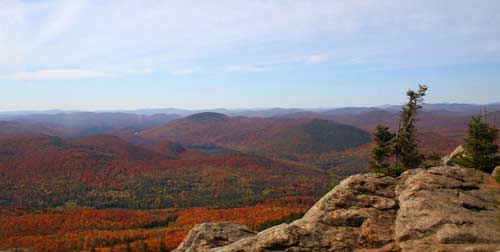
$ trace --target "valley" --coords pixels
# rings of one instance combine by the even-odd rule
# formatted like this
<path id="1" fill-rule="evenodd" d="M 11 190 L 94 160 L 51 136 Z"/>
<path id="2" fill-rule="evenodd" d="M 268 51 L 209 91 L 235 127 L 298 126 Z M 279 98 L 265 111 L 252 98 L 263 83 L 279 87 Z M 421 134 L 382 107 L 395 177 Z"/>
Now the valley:
<path id="1" fill-rule="evenodd" d="M 296 111 L 280 110 L 253 112 L 258 117 L 204 111 L 187 115 L 120 115 L 118 120 L 116 114 L 86 113 L 82 120 L 82 113 L 40 116 L 4 117 L 0 125 L 0 230 L 0 248 L 34 247 L 39 251 L 138 251 L 147 247 L 148 251 L 164 251 L 175 248 L 194 224 L 209 221 L 230 221 L 244 224 L 254 229 L 299 216 L 324 194 L 345 177 L 355 174 L 369 172 L 368 163 L 371 147 L 371 132 L 377 124 L 384 123 L 396 129 L 399 115 L 397 111 L 369 108 L 349 108 L 336 111 Z M 419 141 L 424 154 L 446 154 L 462 143 L 470 117 L 477 112 L 472 108 L 452 111 L 440 108 L 423 111 L 418 119 Z M 497 126 L 496 118 L 500 112 L 492 110 L 488 116 Z M 78 127 L 73 127 L 68 121 L 78 121 Z"/>

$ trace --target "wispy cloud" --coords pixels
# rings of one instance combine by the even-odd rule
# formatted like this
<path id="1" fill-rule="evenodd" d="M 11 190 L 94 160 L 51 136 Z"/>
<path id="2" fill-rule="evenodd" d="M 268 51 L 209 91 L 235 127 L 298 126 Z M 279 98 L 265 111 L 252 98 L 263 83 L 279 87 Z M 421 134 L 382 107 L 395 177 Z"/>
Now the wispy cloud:
<path id="1" fill-rule="evenodd" d="M 225 69 L 226 72 L 259 72 L 270 71 L 271 69 L 272 68 L 258 66 L 248 65 L 240 65 L 236 66 L 227 66 Z"/>
<path id="2" fill-rule="evenodd" d="M 317 53 L 319 54 L 314 54 L 310 55 L 305 58 L 305 63 L 308 64 L 319 64 L 323 63 L 328 60 L 328 54 L 324 53 Z"/>
<path id="3" fill-rule="evenodd" d="M 470 0 L 442 1 L 415 0 L 401 1 L 387 0 L 371 1 L 361 0 L 339 1 L 324 0 L 308 1 L 231 1 L 227 0 L 213 1 L 137 1 L 133 0 L 113 1 L 82 0 L 66 1 L 62 0 L 44 1 L 0 1 L 0 72 L 14 73 L 23 69 L 56 69 L 63 65 L 84 69 L 129 69 L 135 66 L 150 66 L 156 69 L 168 66 L 171 70 L 187 64 L 210 68 L 229 65 L 233 62 L 263 62 L 272 60 L 275 55 L 285 58 L 306 52 L 325 50 L 340 59 L 349 59 L 370 54 L 371 63 L 379 65 L 437 65 L 489 61 L 498 61 L 500 55 L 498 26 L 500 26 L 500 4 L 494 0 L 478 1 L 472 9 Z M 317 53 L 309 56 L 301 61 L 308 64 L 319 64 L 328 60 L 328 54 Z M 258 66 L 238 70 L 261 71 Z"/>
<path id="4" fill-rule="evenodd" d="M 273 66 L 277 66 L 291 64 L 320 64 L 326 62 L 329 58 L 328 53 L 316 53 L 305 56 L 303 55 L 296 56 L 292 56 L 261 62 L 257 62 L 248 64 L 226 66 L 223 71 L 230 72 L 260 72 L 271 71 Z"/>
<path id="5" fill-rule="evenodd" d="M 81 16 L 85 7 L 89 2 L 82 0 L 74 0 L 70 1 L 65 1 L 57 5 L 51 15 L 49 21 L 45 23 L 39 34 L 39 42 L 44 43 L 48 42 L 51 40 L 56 39 L 61 36 L 75 24 Z"/>
<path id="6" fill-rule="evenodd" d="M 7 77 L 7 79 L 16 80 L 36 80 L 57 79 L 76 79 L 89 78 L 108 77 L 112 77 L 116 75 L 108 73 L 98 72 L 86 70 L 74 69 L 59 69 L 57 70 L 45 70 L 30 72 L 18 72 L 11 76 Z"/>
<path id="7" fill-rule="evenodd" d="M 175 69 L 177 70 L 172 70 L 170 73 L 173 75 L 189 75 L 193 74 L 193 70 L 191 69 Z"/>

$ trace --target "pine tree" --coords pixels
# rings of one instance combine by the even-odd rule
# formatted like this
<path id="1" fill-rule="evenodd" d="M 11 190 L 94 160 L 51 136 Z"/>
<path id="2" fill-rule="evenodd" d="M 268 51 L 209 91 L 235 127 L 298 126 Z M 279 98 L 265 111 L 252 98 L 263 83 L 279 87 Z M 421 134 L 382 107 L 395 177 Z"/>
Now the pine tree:
<path id="1" fill-rule="evenodd" d="M 499 136 L 499 132 L 497 128 L 488 124 L 485 118 L 484 119 L 480 116 L 474 116 L 468 126 L 468 134 L 465 140 L 464 150 L 464 154 L 456 157 L 451 162 L 465 167 L 474 168 L 490 173 L 491 173 L 496 166 L 500 165 L 499 146 L 495 144 Z"/>
<path id="2" fill-rule="evenodd" d="M 395 140 L 394 153 L 396 161 L 396 166 L 400 167 L 404 170 L 417 168 L 423 161 L 423 155 L 419 152 L 418 147 L 416 134 L 417 132 L 415 125 L 417 113 L 422 107 L 423 99 L 428 88 L 424 85 L 419 85 L 419 90 L 417 91 L 409 90 L 406 95 L 408 96 L 408 101 L 401 112 L 399 128 Z"/>
<path id="3" fill-rule="evenodd" d="M 370 164 L 371 168 L 378 172 L 392 176 L 399 176 L 404 170 L 416 168 L 423 163 L 424 156 L 419 152 L 416 135 L 417 131 L 415 125 L 417 113 L 422 107 L 423 99 L 428 88 L 424 85 L 419 85 L 419 91 L 409 90 L 406 94 L 408 97 L 408 101 L 401 112 L 399 127 L 397 133 L 392 133 L 388 127 L 383 125 L 378 125 L 374 133 L 374 138 L 376 145 L 372 151 Z"/>
<path id="4" fill-rule="evenodd" d="M 371 157 L 370 166 L 375 172 L 381 173 L 389 175 L 392 173 L 391 170 L 392 165 L 390 160 L 393 153 L 393 144 L 392 144 L 395 134 L 391 132 L 387 126 L 383 125 L 378 125 L 376 129 L 373 134 L 374 136 L 374 140 L 376 145 L 373 149 L 371 153 Z"/>

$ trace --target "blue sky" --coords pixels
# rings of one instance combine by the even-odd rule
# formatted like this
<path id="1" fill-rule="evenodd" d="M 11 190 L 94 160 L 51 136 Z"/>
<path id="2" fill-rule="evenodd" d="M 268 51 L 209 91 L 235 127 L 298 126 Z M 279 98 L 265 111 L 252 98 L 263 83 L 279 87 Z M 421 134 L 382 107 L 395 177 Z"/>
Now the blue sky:
<path id="1" fill-rule="evenodd" d="M 307 1 L 278 0 L 246 1 L 112 1 L 28 1 L 0 0 L 0 110 L 63 109 L 95 110 L 173 107 L 197 109 L 206 108 L 321 107 L 362 106 L 402 103 L 406 89 L 425 83 L 430 87 L 427 102 L 458 102 L 487 103 L 500 101 L 500 1 L 442 0 L 438 1 L 414 0 L 323 0 Z"/>

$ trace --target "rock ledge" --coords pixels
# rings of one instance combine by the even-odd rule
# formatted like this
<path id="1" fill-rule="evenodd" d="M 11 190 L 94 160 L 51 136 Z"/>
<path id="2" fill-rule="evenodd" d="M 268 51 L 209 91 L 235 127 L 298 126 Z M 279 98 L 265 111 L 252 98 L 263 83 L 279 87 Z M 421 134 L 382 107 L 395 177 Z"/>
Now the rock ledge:
<path id="1" fill-rule="evenodd" d="M 455 252 L 500 252 L 500 228 L 498 202 L 500 202 L 500 187 L 490 175 L 474 169 L 442 166 L 433 168 L 409 170 L 398 178 L 394 178 L 371 173 L 352 176 L 343 181 L 314 205 L 303 218 L 289 224 L 282 224 L 260 232 L 256 233 L 241 225 L 226 223 L 205 223 L 194 227 L 175 251 L 180 252 L 253 252 L 276 251 L 292 252 L 305 251 L 406 252 L 428 251 Z"/>

